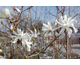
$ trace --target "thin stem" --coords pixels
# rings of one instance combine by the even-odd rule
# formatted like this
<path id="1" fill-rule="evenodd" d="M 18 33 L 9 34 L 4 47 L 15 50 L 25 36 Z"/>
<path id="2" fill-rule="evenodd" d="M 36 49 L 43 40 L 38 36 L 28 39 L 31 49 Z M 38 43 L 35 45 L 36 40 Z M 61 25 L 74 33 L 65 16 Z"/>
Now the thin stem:
<path id="1" fill-rule="evenodd" d="M 21 53 L 24 57 L 25 59 L 26 57 L 18 45 L 17 46 L 19 49 Z"/>
<path id="2" fill-rule="evenodd" d="M 46 45 L 46 49 L 45 47 L 40 53 L 43 53 L 54 41 L 61 35 L 57 36 L 47 47 Z"/>

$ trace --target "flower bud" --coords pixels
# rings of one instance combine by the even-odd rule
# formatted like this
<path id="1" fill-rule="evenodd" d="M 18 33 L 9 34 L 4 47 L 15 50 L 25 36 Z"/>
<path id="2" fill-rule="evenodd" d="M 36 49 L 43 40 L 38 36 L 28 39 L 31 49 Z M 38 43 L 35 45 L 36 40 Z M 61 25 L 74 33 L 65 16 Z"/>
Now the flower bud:
<path id="1" fill-rule="evenodd" d="M 6 19 L 10 17 L 10 13 L 9 9 L 5 8 L 4 7 L 1 11 L 0 9 L 0 19 Z"/>

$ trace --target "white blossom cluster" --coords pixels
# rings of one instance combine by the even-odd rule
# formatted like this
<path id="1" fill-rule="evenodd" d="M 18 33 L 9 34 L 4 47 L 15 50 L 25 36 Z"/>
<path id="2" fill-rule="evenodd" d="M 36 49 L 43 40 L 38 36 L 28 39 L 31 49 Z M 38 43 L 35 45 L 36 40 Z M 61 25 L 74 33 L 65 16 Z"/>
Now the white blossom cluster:
<path id="1" fill-rule="evenodd" d="M 55 34 L 57 36 L 61 34 L 60 38 L 62 39 L 62 38 L 64 38 L 65 34 L 64 32 L 66 30 L 67 34 L 70 39 L 72 32 L 71 26 L 73 28 L 74 32 L 76 33 L 78 30 L 75 28 L 74 24 L 76 24 L 77 22 L 76 19 L 71 19 L 71 17 L 67 18 L 67 15 L 66 14 L 63 16 L 60 17 L 59 21 L 56 20 L 55 23 L 52 22 L 52 23 L 48 21 L 47 24 L 43 23 L 42 30 L 45 33 L 46 36 L 47 34 L 51 36 L 53 36 L 53 34 L 52 33 L 54 33 L 54 31 L 56 31 L 57 29 L 60 29 L 59 33 L 56 32 Z M 27 45 L 27 50 L 30 51 L 31 46 L 30 46 L 33 42 L 31 41 L 32 37 L 37 37 L 37 35 L 39 35 L 40 33 L 37 33 L 36 29 L 34 30 L 34 32 L 32 30 L 30 30 L 31 34 L 27 32 L 24 33 L 24 31 L 21 31 L 22 30 L 17 28 L 17 32 L 13 31 L 13 33 L 14 35 L 11 35 L 9 37 L 12 38 L 12 43 L 17 43 L 18 39 L 21 40 L 22 43 L 22 46 L 24 46 Z M 9 9 L 6 8 L 4 8 L 0 11 L 0 18 L 4 19 L 4 18 L 9 18 L 10 17 L 10 12 Z M 21 13 L 20 9 L 17 8 L 15 8 L 18 13 Z M 11 29 L 13 29 L 13 25 L 11 25 Z M 56 27 L 57 24 L 60 26 Z M 51 32 L 53 32 L 51 33 Z M 60 28 L 61 28 L 61 29 Z"/>

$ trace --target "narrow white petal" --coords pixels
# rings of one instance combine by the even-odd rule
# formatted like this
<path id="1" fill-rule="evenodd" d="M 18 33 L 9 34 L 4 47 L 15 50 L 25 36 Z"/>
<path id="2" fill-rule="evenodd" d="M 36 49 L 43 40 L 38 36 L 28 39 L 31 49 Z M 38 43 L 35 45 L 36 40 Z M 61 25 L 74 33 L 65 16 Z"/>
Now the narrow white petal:
<path id="1" fill-rule="evenodd" d="M 16 38 L 16 36 L 13 36 L 11 35 L 7 37 L 13 38 Z"/>
<path id="2" fill-rule="evenodd" d="M 48 27 L 51 31 L 52 29 L 52 27 L 50 22 L 49 21 L 47 22 L 49 27 Z"/>
<path id="3" fill-rule="evenodd" d="M 48 26 L 51 26 L 51 23 L 49 21 L 47 22 Z"/>
<path id="4" fill-rule="evenodd" d="M 17 35 L 18 34 L 14 31 L 13 30 L 13 34 Z"/>
<path id="5" fill-rule="evenodd" d="M 66 29 L 62 28 L 59 33 L 59 35 L 65 32 L 63 31 Z"/>
<path id="6" fill-rule="evenodd" d="M 61 23 L 56 20 L 55 22 L 59 24 L 59 25 L 63 25 Z"/>
<path id="7" fill-rule="evenodd" d="M 19 14 L 20 12 L 21 14 L 21 10 L 17 8 L 15 8 Z"/>
<path id="8" fill-rule="evenodd" d="M 76 19 L 72 19 L 70 22 L 71 25 L 72 23 L 75 24 L 77 23 L 77 20 Z"/>
<path id="9" fill-rule="evenodd" d="M 32 44 L 32 42 L 27 42 L 28 44 Z"/>
<path id="10" fill-rule="evenodd" d="M 60 17 L 60 22 L 63 23 L 63 16 Z"/>
<path id="11" fill-rule="evenodd" d="M 33 34 L 34 34 L 32 30 L 29 31 Z"/>
<path id="12" fill-rule="evenodd" d="M 20 33 L 21 33 L 21 29 L 17 28 L 17 32 Z"/>
<path id="13" fill-rule="evenodd" d="M 74 26 L 73 28 L 75 33 L 79 32 L 78 31 Z"/>
<path id="14" fill-rule="evenodd" d="M 67 15 L 65 13 L 64 18 L 64 20 L 67 20 Z"/>
<path id="15" fill-rule="evenodd" d="M 43 25 L 43 26 L 47 28 L 48 28 L 48 24 L 47 26 L 44 22 Z"/>
<path id="16" fill-rule="evenodd" d="M 15 38 L 13 42 L 11 43 L 16 43 L 18 39 L 19 38 Z"/>
<path id="17" fill-rule="evenodd" d="M 47 29 L 42 29 L 42 31 L 44 31 L 45 32 L 50 30 Z"/>
<path id="18" fill-rule="evenodd" d="M 31 46 L 29 45 L 31 44 L 27 43 L 27 50 L 30 51 Z"/>
<path id="19" fill-rule="evenodd" d="M 68 37 L 70 38 L 72 33 L 72 29 L 68 28 L 66 29 L 67 31 Z"/>
<path id="20" fill-rule="evenodd" d="M 63 39 L 65 37 L 65 33 L 63 32 L 60 37 L 60 39 Z"/>
<path id="21" fill-rule="evenodd" d="M 71 17 L 69 17 L 68 20 L 69 23 L 71 21 Z"/>
<path id="22" fill-rule="evenodd" d="M 63 39 L 65 37 L 65 33 L 63 33 L 65 32 L 61 33 L 60 38 L 61 39 Z M 60 34 L 56 32 L 56 34 L 54 35 L 58 36 Z"/>
<path id="23" fill-rule="evenodd" d="M 54 28 L 53 31 L 54 31 L 62 27 L 63 26 L 61 26 Z"/>
<path id="24" fill-rule="evenodd" d="M 79 32 L 78 31 L 74 26 L 74 24 L 70 24 L 70 28 L 71 26 L 73 28 L 75 33 Z"/>
<path id="25" fill-rule="evenodd" d="M 22 39 L 22 46 L 25 47 L 26 41 Z"/>
<path id="26" fill-rule="evenodd" d="M 56 32 L 55 35 L 58 36 L 60 34 Z"/>

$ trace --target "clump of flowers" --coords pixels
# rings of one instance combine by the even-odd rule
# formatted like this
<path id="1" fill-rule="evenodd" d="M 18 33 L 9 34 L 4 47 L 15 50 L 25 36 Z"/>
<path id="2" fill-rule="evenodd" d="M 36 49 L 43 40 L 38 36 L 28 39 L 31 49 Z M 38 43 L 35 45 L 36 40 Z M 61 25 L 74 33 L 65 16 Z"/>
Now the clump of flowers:
<path id="1" fill-rule="evenodd" d="M 56 19 L 56 23 L 60 25 L 62 29 L 60 30 L 59 34 L 63 34 L 65 30 L 66 30 L 69 38 L 71 37 L 72 31 L 71 26 L 76 34 L 77 30 L 78 31 L 74 26 L 75 23 L 77 23 L 76 19 L 71 19 L 71 18 L 70 16 L 67 20 L 67 15 L 65 13 L 65 15 L 60 17 L 60 21 L 59 23 Z M 65 35 L 63 35 L 63 36 L 64 36 Z"/>

